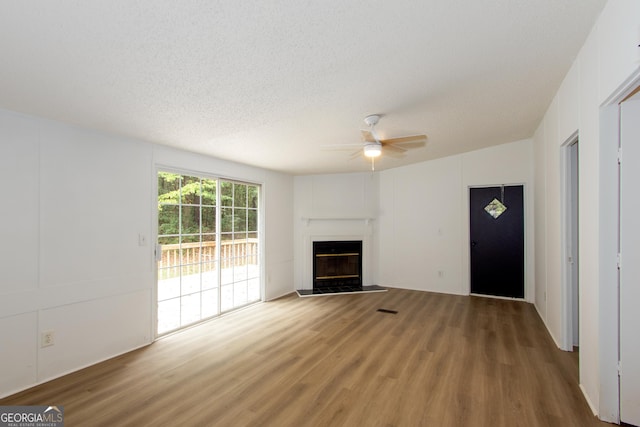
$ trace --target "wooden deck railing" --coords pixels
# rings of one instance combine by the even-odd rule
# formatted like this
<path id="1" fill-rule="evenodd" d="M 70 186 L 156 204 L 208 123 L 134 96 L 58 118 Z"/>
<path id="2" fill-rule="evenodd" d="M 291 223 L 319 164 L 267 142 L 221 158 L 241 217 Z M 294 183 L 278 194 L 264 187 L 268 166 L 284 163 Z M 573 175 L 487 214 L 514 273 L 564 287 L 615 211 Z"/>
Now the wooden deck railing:
<path id="1" fill-rule="evenodd" d="M 198 264 L 211 262 L 215 261 L 217 242 L 201 242 L 196 243 L 185 243 L 179 244 L 161 245 L 162 251 L 161 259 L 158 263 L 158 267 L 163 273 L 160 278 L 168 278 L 177 276 L 181 266 L 197 266 Z M 227 268 L 249 264 L 258 264 L 258 239 L 243 239 L 245 240 L 222 241 L 219 248 L 220 251 L 219 268 Z M 193 267 L 194 272 L 198 270 Z M 187 271 L 191 270 L 187 267 Z"/>

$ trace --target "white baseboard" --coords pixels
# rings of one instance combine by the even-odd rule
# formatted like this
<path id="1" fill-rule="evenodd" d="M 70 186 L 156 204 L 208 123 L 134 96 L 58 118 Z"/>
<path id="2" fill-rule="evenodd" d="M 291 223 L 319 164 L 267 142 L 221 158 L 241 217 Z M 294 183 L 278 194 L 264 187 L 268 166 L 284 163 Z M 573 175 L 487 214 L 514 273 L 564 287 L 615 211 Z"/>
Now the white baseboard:
<path id="1" fill-rule="evenodd" d="M 595 406 L 591 401 L 582 384 L 579 384 L 579 387 L 584 397 L 594 416 L 598 417 L 598 411 L 597 411 Z"/>
<path id="2" fill-rule="evenodd" d="M 568 351 L 561 346 L 556 338 L 553 334 L 548 325 L 545 319 L 541 314 L 536 304 L 533 304 L 539 317 L 542 321 L 547 331 L 558 348 L 564 351 Z"/>

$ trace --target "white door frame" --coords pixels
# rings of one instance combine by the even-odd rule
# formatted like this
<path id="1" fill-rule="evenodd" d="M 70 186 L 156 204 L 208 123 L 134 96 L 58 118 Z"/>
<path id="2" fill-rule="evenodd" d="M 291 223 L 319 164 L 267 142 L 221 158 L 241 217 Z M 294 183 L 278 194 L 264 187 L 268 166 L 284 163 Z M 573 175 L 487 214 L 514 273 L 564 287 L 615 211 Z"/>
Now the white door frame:
<path id="1" fill-rule="evenodd" d="M 599 162 L 599 207 L 599 273 L 598 277 L 599 289 L 598 347 L 599 373 L 599 395 L 598 414 L 601 420 L 620 423 L 620 397 L 618 371 L 619 353 L 619 272 L 617 266 L 617 258 L 619 250 L 619 234 L 620 230 L 619 217 L 619 169 L 617 160 L 620 141 L 620 114 L 619 105 L 640 83 L 640 67 L 602 103 L 600 109 Z"/>
<path id="2" fill-rule="evenodd" d="M 620 380 L 620 421 L 635 425 L 640 424 L 640 386 L 640 367 L 638 356 L 640 352 L 640 346 L 637 340 L 637 330 L 638 322 L 637 303 L 640 293 L 636 283 L 640 269 L 637 263 L 640 255 L 637 244 L 637 238 L 639 234 L 639 225 L 635 219 L 639 205 L 637 195 L 636 180 L 639 172 L 636 168 L 639 162 L 638 138 L 640 134 L 637 117 L 640 112 L 640 92 L 620 103 L 620 142 L 623 155 L 620 164 L 620 253 L 622 257 L 619 267 L 620 286 L 619 290 L 620 300 L 620 348 L 619 352 Z"/>
<path id="3" fill-rule="evenodd" d="M 573 314 L 579 301 L 574 297 L 573 284 L 578 278 L 574 264 L 580 262 L 577 255 L 578 248 L 576 242 L 574 218 L 573 214 L 578 208 L 571 199 L 578 196 L 574 192 L 575 178 L 578 164 L 573 162 L 572 151 L 578 142 L 578 131 L 576 131 L 561 145 L 561 204 L 562 220 L 561 225 L 562 247 L 561 251 L 562 261 L 562 325 L 563 335 L 561 341 L 561 348 L 566 351 L 573 351 L 573 346 L 577 339 L 574 335 L 575 320 Z"/>

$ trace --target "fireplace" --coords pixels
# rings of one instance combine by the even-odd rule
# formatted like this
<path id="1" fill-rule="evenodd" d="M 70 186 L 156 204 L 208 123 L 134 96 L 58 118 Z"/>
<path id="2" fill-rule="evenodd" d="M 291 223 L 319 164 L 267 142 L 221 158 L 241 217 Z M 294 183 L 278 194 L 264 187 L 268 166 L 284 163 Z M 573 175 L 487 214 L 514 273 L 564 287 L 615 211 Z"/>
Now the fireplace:
<path id="1" fill-rule="evenodd" d="M 305 254 L 307 256 L 311 255 L 312 259 L 306 271 L 307 278 L 311 278 L 312 288 L 296 289 L 297 294 L 301 297 L 326 296 L 341 294 L 349 294 L 379 292 L 387 292 L 386 288 L 372 284 L 364 284 L 363 267 L 366 269 L 367 264 L 364 252 L 367 250 L 366 239 L 354 240 L 359 237 L 353 236 L 351 240 L 333 240 L 325 239 L 311 240 L 311 245 L 306 248 L 313 249 Z"/>
<path id="2" fill-rule="evenodd" d="M 325 292 L 341 292 L 358 290 L 362 288 L 362 240 L 353 240 L 351 241 L 317 241 L 313 242 L 313 287 L 314 291 Z"/>

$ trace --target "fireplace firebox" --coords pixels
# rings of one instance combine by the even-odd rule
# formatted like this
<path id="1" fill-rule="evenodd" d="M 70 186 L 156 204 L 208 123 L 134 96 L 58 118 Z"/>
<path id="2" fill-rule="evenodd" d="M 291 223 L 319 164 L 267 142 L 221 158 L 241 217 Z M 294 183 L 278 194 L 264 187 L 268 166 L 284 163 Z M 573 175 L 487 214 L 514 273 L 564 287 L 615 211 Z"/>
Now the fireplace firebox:
<path id="1" fill-rule="evenodd" d="M 355 290 L 362 287 L 362 241 L 317 241 L 313 243 L 313 289 L 316 290 L 338 291 L 343 290 Z"/>

